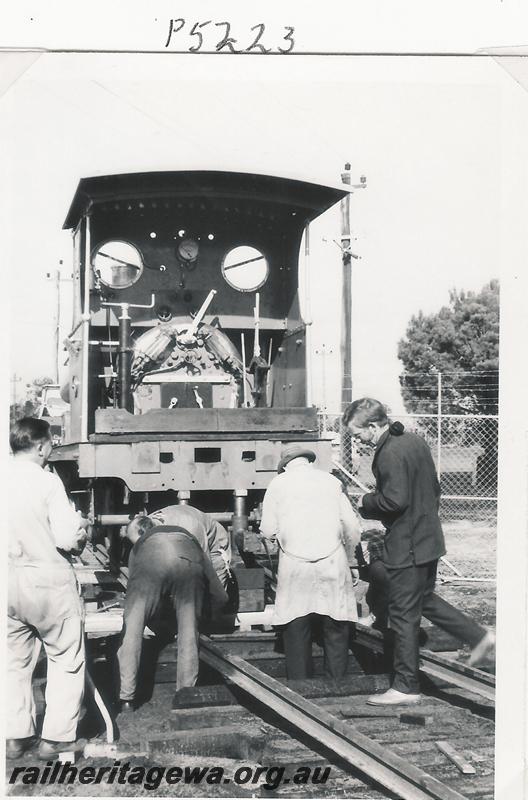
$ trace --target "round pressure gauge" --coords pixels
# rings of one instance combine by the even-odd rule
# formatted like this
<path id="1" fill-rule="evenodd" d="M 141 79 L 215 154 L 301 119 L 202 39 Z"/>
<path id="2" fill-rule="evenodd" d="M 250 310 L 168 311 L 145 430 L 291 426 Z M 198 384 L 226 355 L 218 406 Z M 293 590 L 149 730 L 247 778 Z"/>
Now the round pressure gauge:
<path id="1" fill-rule="evenodd" d="M 268 277 L 269 267 L 267 259 L 263 253 L 253 246 L 243 245 L 233 248 L 225 254 L 221 267 L 224 278 L 229 285 L 239 291 L 246 292 L 255 291 L 263 285 Z"/>
<path id="2" fill-rule="evenodd" d="M 119 240 L 111 240 L 97 246 L 92 253 L 91 261 L 94 272 L 100 281 L 105 285 L 114 289 L 121 289 L 126 288 L 134 284 L 142 274 L 144 265 L 142 255 L 136 247 L 128 242 Z"/>
<path id="3" fill-rule="evenodd" d="M 179 257 L 183 262 L 192 263 L 197 259 L 199 251 L 199 244 L 195 239 L 189 238 L 185 238 L 178 244 L 177 251 Z"/>

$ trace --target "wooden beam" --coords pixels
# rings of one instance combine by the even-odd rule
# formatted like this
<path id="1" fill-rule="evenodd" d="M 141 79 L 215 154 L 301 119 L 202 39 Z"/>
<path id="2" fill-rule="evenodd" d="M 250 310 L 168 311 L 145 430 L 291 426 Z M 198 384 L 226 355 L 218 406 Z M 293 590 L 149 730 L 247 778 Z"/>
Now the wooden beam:
<path id="1" fill-rule="evenodd" d="M 315 408 L 297 408 L 201 409 L 183 408 L 181 409 L 153 409 L 142 415 L 133 415 L 123 409 L 100 409 L 96 411 L 95 433 L 101 434 L 160 433 L 170 432 L 174 436 L 181 433 L 242 432 L 244 433 L 278 431 L 286 434 L 290 432 L 297 433 L 310 432 L 318 436 L 318 422 Z"/>
<path id="2" fill-rule="evenodd" d="M 327 696 L 348 698 L 352 696 L 361 695 L 383 691 L 390 687 L 388 675 L 381 675 L 357 675 L 344 679 L 333 685 L 327 679 L 317 678 L 289 681 L 283 685 L 306 698 L 322 698 Z M 228 685 L 214 685 L 212 686 L 188 687 L 180 689 L 174 699 L 172 709 L 240 704 L 240 693 Z M 159 682 L 167 681 L 172 683 L 175 679 L 175 665 L 165 667 L 159 666 L 156 674 L 160 676 Z M 269 681 L 273 679 L 266 675 Z"/>
<path id="3" fill-rule="evenodd" d="M 476 774 L 476 769 L 459 754 L 452 745 L 445 741 L 436 741 L 435 743 L 438 748 L 463 774 Z"/>

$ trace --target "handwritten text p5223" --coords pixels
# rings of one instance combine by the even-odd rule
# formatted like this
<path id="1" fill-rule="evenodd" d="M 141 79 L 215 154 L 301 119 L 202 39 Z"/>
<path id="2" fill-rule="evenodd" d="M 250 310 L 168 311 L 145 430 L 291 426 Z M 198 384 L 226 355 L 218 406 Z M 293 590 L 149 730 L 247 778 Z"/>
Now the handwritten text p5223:
<path id="1" fill-rule="evenodd" d="M 183 18 L 169 19 L 168 33 L 164 48 L 172 47 L 179 50 L 186 50 L 190 52 L 256 53 L 265 54 L 272 52 L 286 54 L 291 53 L 295 46 L 294 34 L 295 30 L 293 26 L 284 26 L 281 33 L 273 38 L 266 33 L 266 27 L 264 23 L 257 23 L 244 32 L 236 31 L 237 37 L 233 36 L 231 23 L 227 21 L 216 22 L 212 20 L 189 22 Z"/>

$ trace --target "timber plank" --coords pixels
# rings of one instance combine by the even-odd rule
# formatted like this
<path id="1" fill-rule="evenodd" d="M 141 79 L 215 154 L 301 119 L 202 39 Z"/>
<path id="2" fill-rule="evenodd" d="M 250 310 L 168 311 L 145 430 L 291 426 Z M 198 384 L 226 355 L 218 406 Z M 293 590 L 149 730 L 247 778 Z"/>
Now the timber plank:
<path id="1" fill-rule="evenodd" d="M 134 415 L 124 409 L 97 409 L 95 416 L 95 434 L 165 433 L 169 432 L 175 435 L 180 433 L 237 432 L 250 433 L 254 431 L 264 433 L 270 431 L 310 433 L 318 435 L 317 417 L 315 408 L 208 409 L 181 408 L 183 409 L 152 409 L 142 415 Z"/>
<path id="2" fill-rule="evenodd" d="M 267 734 L 261 730 L 257 731 L 248 731 L 243 725 L 232 725 L 206 729 L 202 729 L 198 731 L 188 730 L 181 732 L 174 732 L 160 736 L 149 736 L 146 741 L 150 752 L 155 753 L 167 753 L 183 755 L 192 755 L 204 757 L 230 758 L 240 760 L 261 761 L 267 738 Z"/>
<path id="3" fill-rule="evenodd" d="M 317 679 L 286 681 L 280 681 L 283 685 L 307 698 L 321 698 L 329 695 L 342 697 L 369 692 L 383 691 L 389 687 L 389 677 L 383 674 L 368 676 L 359 675 L 348 677 L 335 684 L 329 685 L 328 679 Z M 243 696 L 240 691 L 225 685 L 181 688 L 174 699 L 174 708 L 199 707 L 234 704 L 240 704 L 239 698 Z"/>
<path id="4" fill-rule="evenodd" d="M 245 653 L 243 657 L 257 668 L 273 677 L 286 678 L 286 664 L 284 656 L 278 653 L 268 653 L 264 651 L 251 654 Z M 170 666 L 174 669 L 177 662 L 177 644 L 171 644 L 163 650 L 159 657 L 156 672 L 156 681 L 165 679 L 161 675 L 171 675 Z M 313 655 L 313 671 L 316 678 L 323 676 L 324 672 L 324 659 L 322 655 Z M 350 656 L 346 676 L 357 675 L 364 676 L 364 671 L 351 654 Z"/>
<path id="5" fill-rule="evenodd" d="M 196 730 L 213 727 L 217 728 L 237 724 L 250 724 L 261 725 L 262 721 L 259 716 L 239 705 L 184 709 L 172 709 L 169 720 L 169 725 L 172 730 Z"/>

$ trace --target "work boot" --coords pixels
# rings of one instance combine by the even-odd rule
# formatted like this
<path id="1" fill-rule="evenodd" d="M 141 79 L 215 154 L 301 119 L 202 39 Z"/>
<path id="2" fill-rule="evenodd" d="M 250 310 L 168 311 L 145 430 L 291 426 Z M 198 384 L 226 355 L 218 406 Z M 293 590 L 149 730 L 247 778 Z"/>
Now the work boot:
<path id="1" fill-rule="evenodd" d="M 6 759 L 16 759 L 21 757 L 35 742 L 35 736 L 15 739 L 6 739 Z"/>
<path id="2" fill-rule="evenodd" d="M 135 713 L 135 707 L 133 701 L 124 700 L 120 700 L 118 710 L 118 714 L 125 715 L 129 715 Z"/>
<path id="3" fill-rule="evenodd" d="M 369 697 L 366 704 L 378 706 L 409 705 L 419 703 L 422 699 L 421 694 L 404 693 L 390 687 L 386 692 Z"/>
<path id="4" fill-rule="evenodd" d="M 77 744 L 76 741 L 66 741 L 62 742 L 41 739 L 38 752 L 38 758 L 42 760 L 52 760 L 58 758 L 61 753 L 74 752 Z"/>
<path id="5" fill-rule="evenodd" d="M 473 648 L 467 662 L 468 666 L 476 667 L 484 662 L 488 662 L 488 663 L 494 659 L 495 644 L 496 638 L 494 633 L 492 630 L 488 630 L 478 644 Z"/>

